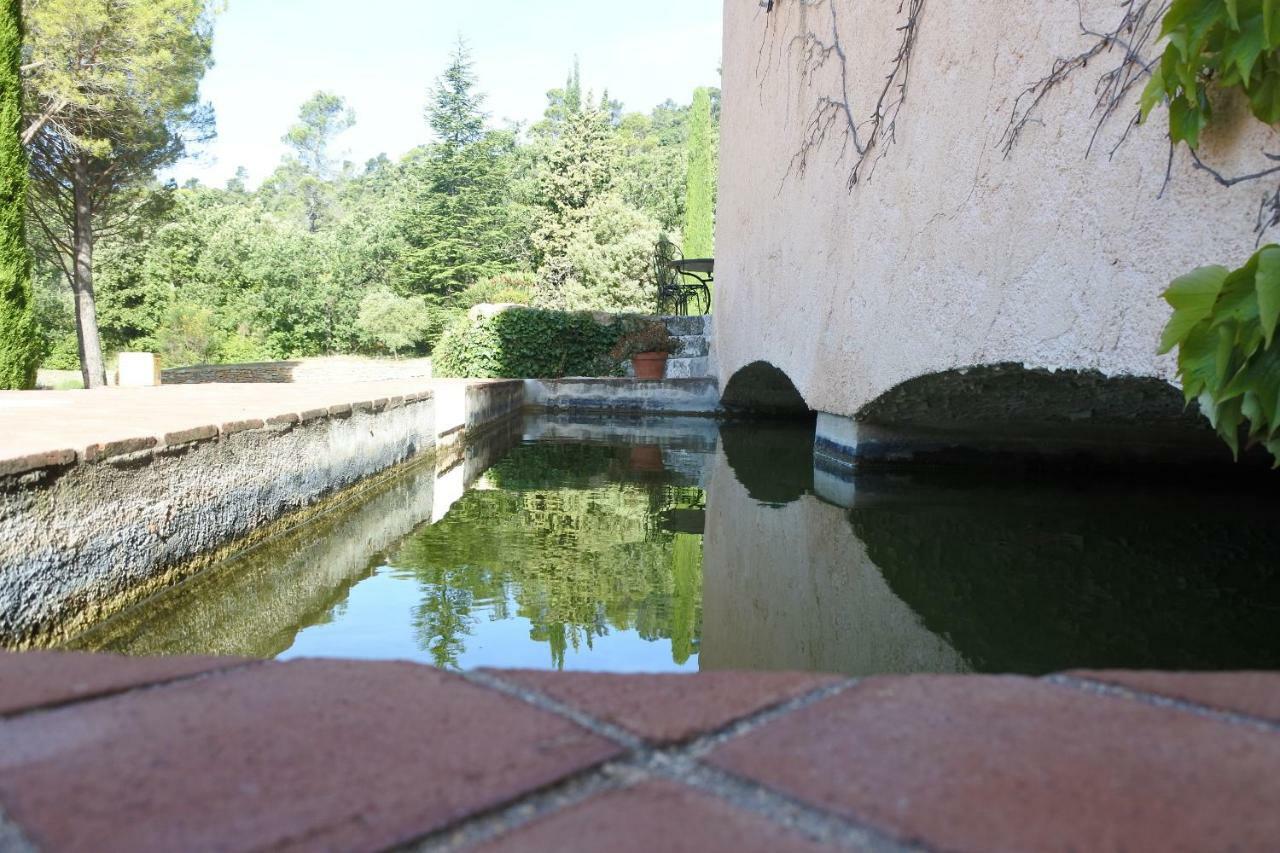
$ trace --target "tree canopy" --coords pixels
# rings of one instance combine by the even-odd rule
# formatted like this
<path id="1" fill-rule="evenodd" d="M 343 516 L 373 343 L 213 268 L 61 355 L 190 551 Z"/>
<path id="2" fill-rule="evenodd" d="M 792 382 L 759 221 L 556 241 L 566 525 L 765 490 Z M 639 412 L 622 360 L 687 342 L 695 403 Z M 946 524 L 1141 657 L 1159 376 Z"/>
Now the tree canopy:
<path id="1" fill-rule="evenodd" d="M 172 367 L 187 360 L 245 361 L 353 352 L 380 354 L 428 353 L 444 328 L 478 301 L 513 301 L 591 310 L 653 310 L 647 266 L 658 232 L 678 233 L 685 219 L 692 108 L 670 101 L 646 113 L 626 113 L 616 101 L 585 89 L 576 62 L 564 87 L 548 91 L 544 118 L 531 128 L 495 125 L 485 111 L 485 95 L 467 45 L 461 39 L 436 80 L 423 88 L 423 144 L 397 160 L 381 155 L 359 167 L 343 161 L 337 146 L 356 118 L 339 92 L 318 92 L 305 101 L 285 138 L 290 150 L 257 188 L 242 170 L 225 187 L 155 185 L 155 169 L 137 164 L 95 211 L 87 283 L 96 290 L 94 323 L 107 350 L 158 350 Z M 37 265 L 37 313 L 51 345 L 48 366 L 80 366 L 76 326 L 85 327 L 83 290 L 56 281 L 59 268 L 76 285 L 74 213 L 57 206 L 51 180 L 43 203 L 51 227 Z M 167 36 L 186 47 L 187 62 L 172 65 L 195 73 L 207 66 L 208 15 L 197 0 L 166 0 L 163 5 L 192 13 L 172 16 Z M 176 157 L 207 115 L 193 99 L 197 78 L 169 87 L 174 119 L 154 128 Z M 55 141 L 64 120 L 51 117 L 38 133 Z M 115 154 L 82 158 L 95 168 L 114 161 Z M 37 103 L 55 105 L 59 90 L 50 85 Z M 126 198 L 133 202 L 127 217 L 114 217 Z M 68 15 L 79 4 L 66 2 L 59 6 Z M 49 159 L 51 176 L 62 162 Z M 37 0 L 50 11 L 55 0 Z"/>
<path id="2" fill-rule="evenodd" d="M 102 385 L 105 380 L 93 283 L 93 251 L 97 240 L 128 228 L 157 201 L 152 183 L 158 170 L 181 158 L 190 139 L 204 135 L 211 127 L 212 114 L 198 99 L 198 83 L 211 62 L 212 12 L 208 0 L 30 0 L 26 3 L 28 67 L 26 94 L 29 122 L 23 134 L 32 156 L 32 216 L 45 237 L 48 255 L 65 274 L 75 295 L 80 360 L 86 386 Z"/>

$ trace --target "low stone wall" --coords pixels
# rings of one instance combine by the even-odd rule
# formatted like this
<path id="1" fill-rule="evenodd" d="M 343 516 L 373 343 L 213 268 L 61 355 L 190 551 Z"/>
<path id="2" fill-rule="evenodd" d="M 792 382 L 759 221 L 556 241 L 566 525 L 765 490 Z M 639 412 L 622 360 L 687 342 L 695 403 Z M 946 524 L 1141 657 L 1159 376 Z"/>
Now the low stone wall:
<path id="1" fill-rule="evenodd" d="M 524 404 L 534 411 L 622 414 L 715 415 L 722 411 L 718 383 L 713 378 L 674 379 L 639 381 L 628 379 L 569 379 L 556 380 L 524 380 Z"/>
<path id="2" fill-rule="evenodd" d="M 217 365 L 201 365 L 166 369 L 161 372 L 162 384 L 267 383 L 318 384 L 323 383 L 378 381 L 396 379 L 430 379 L 432 375 L 431 359 L 386 360 L 347 358 L 321 358 L 301 360 Z"/>
<path id="3" fill-rule="evenodd" d="M 0 466 L 0 569 L 0 647 L 25 647 L 63 641 L 114 613 L 245 548 L 269 538 L 352 496 L 349 487 L 375 485 L 405 464 L 431 458 L 441 430 L 432 393 L 423 393 L 196 428 L 152 438 L 95 446 L 94 454 L 37 454 Z M 465 430 L 483 431 L 517 411 L 524 397 L 521 382 L 462 383 Z"/>

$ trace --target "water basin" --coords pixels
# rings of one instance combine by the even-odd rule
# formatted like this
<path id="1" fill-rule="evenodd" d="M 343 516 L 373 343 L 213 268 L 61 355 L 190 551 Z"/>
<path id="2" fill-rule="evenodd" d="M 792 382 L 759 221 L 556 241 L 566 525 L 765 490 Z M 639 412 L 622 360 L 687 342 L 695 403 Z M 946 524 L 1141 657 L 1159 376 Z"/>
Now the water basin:
<path id="1" fill-rule="evenodd" d="M 322 657 L 408 659 L 456 669 L 486 666 L 643 672 L 737 669 L 821 670 L 861 675 L 895 672 L 1051 672 L 1075 668 L 1280 669 L 1280 531 L 1276 502 L 1234 492 L 939 471 L 899 470 L 850 476 L 814 470 L 810 425 L 730 424 L 695 418 L 596 420 L 533 416 L 355 498 L 333 512 L 143 603 L 79 638 L 73 647 L 133 654 L 231 654 L 265 658 Z"/>

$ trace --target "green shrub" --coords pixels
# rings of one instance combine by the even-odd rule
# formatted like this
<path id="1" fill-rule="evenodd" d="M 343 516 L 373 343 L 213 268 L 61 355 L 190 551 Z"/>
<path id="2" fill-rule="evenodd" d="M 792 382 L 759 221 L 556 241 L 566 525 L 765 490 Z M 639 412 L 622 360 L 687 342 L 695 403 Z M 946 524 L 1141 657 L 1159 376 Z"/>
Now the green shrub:
<path id="1" fill-rule="evenodd" d="M 481 304 L 530 304 L 537 279 L 531 272 L 504 272 L 474 283 L 457 296 L 457 303 L 466 309 Z"/>
<path id="2" fill-rule="evenodd" d="M 47 342 L 46 353 L 41 363 L 41 367 L 54 370 L 79 370 L 81 365 L 78 350 L 78 342 L 75 331 L 62 331 L 51 337 Z"/>
<path id="3" fill-rule="evenodd" d="M 607 355 L 619 336 L 618 323 L 598 324 L 592 314 L 533 309 L 517 309 L 474 320 L 464 317 L 447 329 L 434 351 L 434 373 L 442 377 L 495 378 L 556 378 L 566 376 L 610 376 L 619 374 L 619 365 Z"/>
<path id="4" fill-rule="evenodd" d="M 219 363 L 223 334 L 216 324 L 212 309 L 187 303 L 175 303 L 169 307 L 156 334 L 155 349 L 163 366 L 176 367 Z"/>
<path id="5" fill-rule="evenodd" d="M 246 333 L 238 331 L 227 336 L 219 343 L 218 354 L 220 362 L 226 364 L 235 364 L 254 363 L 269 360 L 269 356 L 263 343 L 259 340 Z"/>
<path id="6" fill-rule="evenodd" d="M 1238 456 L 1240 430 L 1247 419 L 1249 445 L 1264 445 L 1280 464 L 1280 344 L 1275 343 L 1280 314 L 1280 246 L 1271 244 L 1256 252 L 1242 268 L 1232 271 L 1220 266 L 1203 267 L 1173 281 L 1164 296 L 1175 311 L 1162 337 L 1161 354 L 1178 347 L 1178 369 L 1188 403 L 1195 399 L 1222 438 Z"/>
<path id="7" fill-rule="evenodd" d="M 441 329 L 438 315 L 422 296 L 400 296 L 387 289 L 377 289 L 369 292 L 361 301 L 355 327 L 364 346 L 398 355 L 401 351 L 414 348 L 428 339 L 434 331 L 437 337 Z"/>
<path id="8" fill-rule="evenodd" d="M 548 309 L 605 311 L 618 313 L 653 311 L 656 299 L 651 270 L 654 248 L 660 234 L 660 227 L 649 215 L 632 207 L 616 195 L 605 195 L 595 199 L 571 217 L 565 237 L 564 254 L 546 258 L 541 268 L 534 303 Z"/>

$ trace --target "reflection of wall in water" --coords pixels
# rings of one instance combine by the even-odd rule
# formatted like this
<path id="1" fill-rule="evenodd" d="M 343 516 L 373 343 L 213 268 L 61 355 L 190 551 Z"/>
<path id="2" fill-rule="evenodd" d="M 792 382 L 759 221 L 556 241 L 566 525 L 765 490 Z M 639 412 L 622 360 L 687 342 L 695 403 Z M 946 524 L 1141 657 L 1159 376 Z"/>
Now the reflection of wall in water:
<path id="1" fill-rule="evenodd" d="M 464 450 L 459 448 L 423 467 L 358 496 L 346 505 L 246 554 L 243 558 L 217 567 L 125 613 L 74 643 L 76 647 L 133 654 L 220 654 L 270 658 L 289 648 L 301 629 L 327 621 L 329 612 L 343 605 L 352 587 L 370 575 L 380 562 L 375 558 L 434 515 L 438 475 L 459 480 L 477 475 L 511 445 L 512 433 L 503 429 Z"/>
<path id="2" fill-rule="evenodd" d="M 717 454 L 708 501 L 703 571 L 703 634 L 701 666 L 704 670 L 733 668 L 815 670 L 864 675 L 888 672 L 957 672 L 967 670 L 966 662 L 943 639 L 929 632 L 914 612 L 891 591 L 851 529 L 846 512 L 808 495 L 780 507 L 765 507 L 751 497 L 735 477 L 723 454 Z"/>

